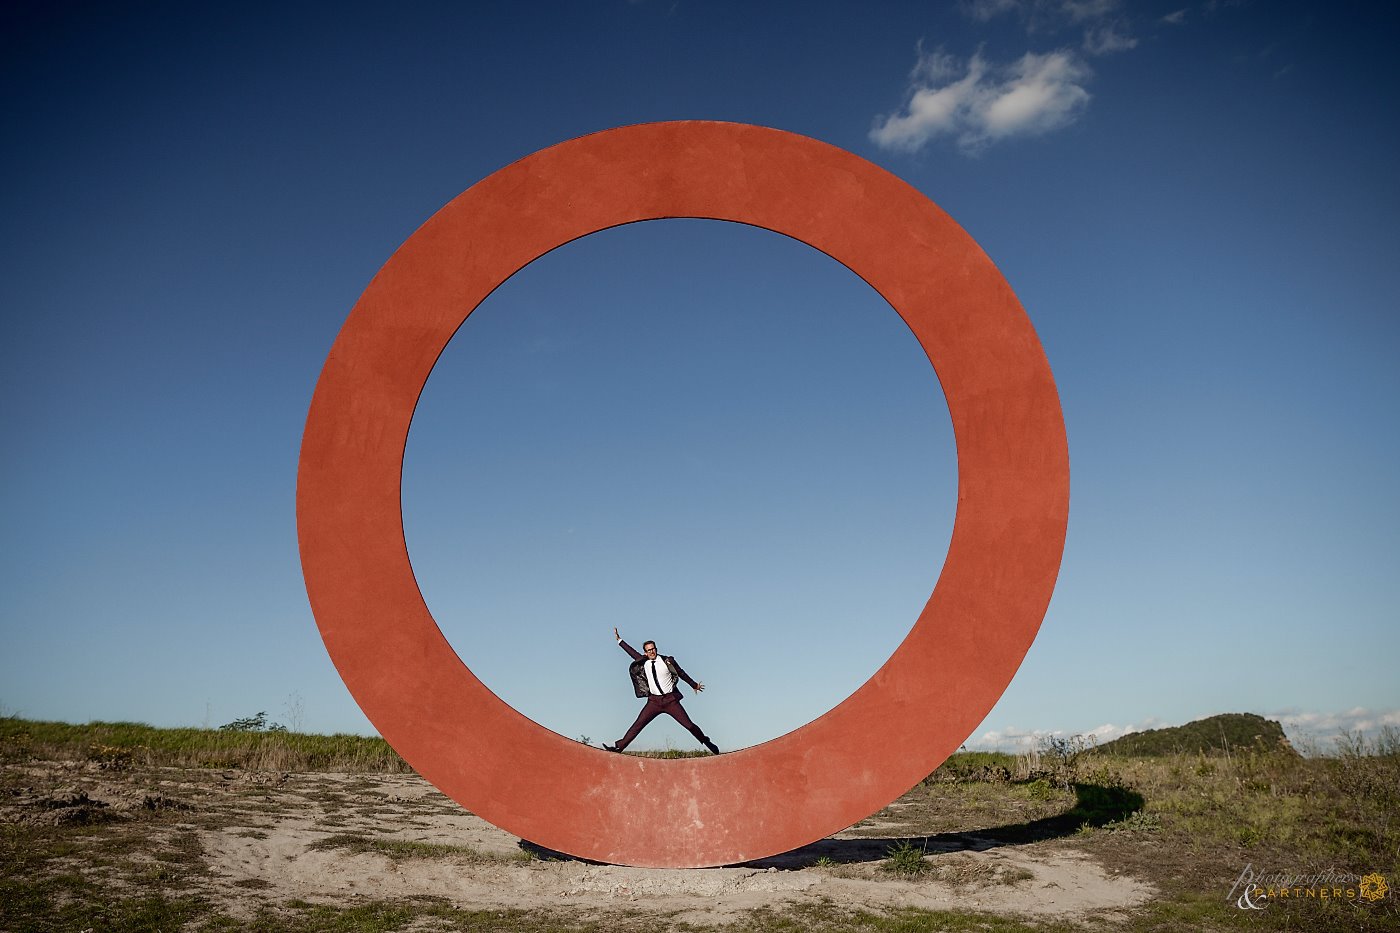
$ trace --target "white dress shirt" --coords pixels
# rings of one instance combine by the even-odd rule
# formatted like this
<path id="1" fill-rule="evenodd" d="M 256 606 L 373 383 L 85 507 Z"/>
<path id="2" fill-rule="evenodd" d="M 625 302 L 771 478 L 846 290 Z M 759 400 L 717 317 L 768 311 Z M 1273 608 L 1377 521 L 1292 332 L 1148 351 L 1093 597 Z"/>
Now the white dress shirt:
<path id="1" fill-rule="evenodd" d="M 649 692 L 653 695 L 665 695 L 671 693 L 675 686 L 675 680 L 668 666 L 659 655 L 656 659 L 649 659 L 644 662 L 644 672 L 646 673 Z"/>

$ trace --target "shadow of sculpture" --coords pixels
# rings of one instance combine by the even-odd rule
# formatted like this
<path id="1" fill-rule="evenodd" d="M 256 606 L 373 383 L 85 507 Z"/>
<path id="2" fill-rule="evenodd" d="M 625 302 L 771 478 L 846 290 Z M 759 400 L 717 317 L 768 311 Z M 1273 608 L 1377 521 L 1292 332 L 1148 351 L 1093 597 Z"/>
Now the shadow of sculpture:
<path id="1" fill-rule="evenodd" d="M 572 855 L 554 850 L 527 840 L 522 839 L 516 844 L 520 850 L 542 861 L 568 861 L 588 865 L 596 865 L 600 866 L 610 864 Z"/>
<path id="2" fill-rule="evenodd" d="M 1009 845 L 1022 845 L 1076 834 L 1084 827 L 1101 827 L 1124 819 L 1143 808 L 1144 798 L 1137 792 L 1117 784 L 1105 785 L 1075 783 L 1071 785 L 1076 797 L 1075 805 L 1061 814 L 1029 821 L 976 830 L 905 836 L 826 838 L 784 853 L 738 864 L 743 867 L 764 869 L 795 870 L 811 867 L 824 859 L 831 863 L 848 864 L 881 861 L 889 857 L 889 849 L 906 842 L 918 844 L 929 854 L 944 854 L 965 851 L 981 852 Z M 542 860 L 560 860 L 592 865 L 607 864 L 558 852 L 525 840 L 520 840 L 518 848 Z"/>
<path id="3" fill-rule="evenodd" d="M 823 859 L 840 864 L 880 861 L 888 858 L 890 849 L 908 841 L 919 845 L 929 854 L 944 854 L 962 851 L 985 851 L 1009 845 L 1022 845 L 1076 834 L 1084 827 L 1101 827 L 1124 819 L 1143 808 L 1144 797 L 1123 785 L 1071 784 L 1076 797 L 1074 806 L 1062 813 L 1034 820 L 983 829 L 922 835 L 841 838 L 829 837 L 788 852 L 744 863 L 745 867 L 795 869 L 810 867 Z"/>

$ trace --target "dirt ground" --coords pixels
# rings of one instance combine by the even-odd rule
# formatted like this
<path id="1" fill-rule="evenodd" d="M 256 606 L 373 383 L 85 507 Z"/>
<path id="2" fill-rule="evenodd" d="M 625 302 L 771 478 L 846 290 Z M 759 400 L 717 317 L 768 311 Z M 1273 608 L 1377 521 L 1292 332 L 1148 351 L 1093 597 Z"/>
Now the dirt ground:
<path id="1" fill-rule="evenodd" d="M 427 898 L 469 909 L 526 909 L 603 914 L 646 908 L 695 925 L 725 923 L 759 908 L 783 911 L 804 903 L 827 902 L 875 910 L 906 907 L 1106 921 L 1154 897 L 1153 886 L 1104 866 L 1067 837 L 1012 843 L 955 826 L 1005 824 L 1008 814 L 978 814 L 977 801 L 959 800 L 956 819 L 939 806 L 938 787 L 919 787 L 866 821 L 800 850 L 739 866 L 692 870 L 644 869 L 589 863 L 539 849 L 465 811 L 414 774 L 280 773 L 167 768 L 117 772 L 95 770 L 90 763 L 54 763 L 9 769 L 0 820 L 21 826 L 100 825 L 126 837 L 121 860 L 71 853 L 56 862 L 123 888 L 142 884 L 141 866 L 184 860 L 183 872 L 200 895 L 232 917 L 251 918 L 260 906 L 293 900 L 331 905 Z M 888 850 L 906 840 L 926 851 L 922 873 L 891 872 Z M 1046 805 L 1027 802 L 1027 819 L 1045 815 Z"/>

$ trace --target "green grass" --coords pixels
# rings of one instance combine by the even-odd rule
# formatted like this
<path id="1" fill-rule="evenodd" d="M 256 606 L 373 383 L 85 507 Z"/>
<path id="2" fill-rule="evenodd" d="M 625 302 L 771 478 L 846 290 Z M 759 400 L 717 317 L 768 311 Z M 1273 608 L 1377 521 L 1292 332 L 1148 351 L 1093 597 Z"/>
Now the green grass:
<path id="1" fill-rule="evenodd" d="M 200 916 L 205 906 L 199 898 L 182 890 L 191 876 L 203 873 L 193 837 L 182 835 L 169 846 L 155 848 L 156 863 L 137 865 L 128 857 L 142 850 L 143 834 L 123 830 L 113 838 L 114 827 L 28 827 L 8 824 L 0 826 L 0 929 L 37 931 L 112 930 L 177 930 L 184 923 Z M 118 878 L 139 881 L 140 893 L 132 896 L 114 895 Z M 120 887 L 131 888 L 129 881 Z"/>
<path id="2" fill-rule="evenodd" d="M 555 910 L 476 910 L 456 907 L 434 898 L 418 898 L 404 901 L 375 901 L 344 907 L 290 901 L 275 907 L 263 907 L 251 921 L 239 922 L 224 920 L 220 925 L 198 928 L 209 933 L 244 933 L 383 933 L 411 928 L 415 931 L 470 931 L 474 933 L 658 933 L 671 930 L 698 931 L 696 927 L 668 923 L 666 913 L 658 911 L 637 911 L 609 916 L 568 915 Z"/>
<path id="3" fill-rule="evenodd" d="M 1024 775 L 1024 770 L 1018 756 L 999 752 L 958 752 L 953 755 L 923 781 L 927 784 L 974 782 L 998 783 L 1010 780 L 1019 774 Z"/>
<path id="4" fill-rule="evenodd" d="M 21 761 L 30 759 L 90 761 L 112 770 L 157 766 L 286 771 L 323 771 L 410 772 L 410 768 L 382 738 L 339 734 L 329 736 L 287 732 L 266 732 L 189 728 L 159 728 L 132 722 L 93 722 L 81 725 L 0 717 L 0 761 Z"/>
<path id="5" fill-rule="evenodd" d="M 981 912 L 930 910 L 911 908 L 897 908 L 880 912 L 847 907 L 825 900 L 815 904 L 797 905 L 788 910 L 778 911 L 766 908 L 754 911 L 748 920 L 738 925 L 718 927 L 716 931 L 754 933 L 896 933 L 1069 933 L 1083 928 L 1073 924 L 1054 921 L 1035 921 Z"/>
<path id="6" fill-rule="evenodd" d="M 1169 826 L 1203 840 L 1235 846 L 1245 853 L 1253 850 L 1285 852 L 1295 859 L 1385 872 L 1400 869 L 1400 748 L 1384 737 L 1371 746 L 1342 748 L 1336 756 L 1308 758 L 1275 752 L 1254 751 L 1210 760 L 1212 767 L 1202 769 L 1200 757 L 1187 755 L 1122 761 L 1118 773 L 1147 800 L 1147 814 L 1155 814 L 1164 827 Z"/>
<path id="7" fill-rule="evenodd" d="M 477 862 L 488 861 L 532 861 L 536 857 L 527 850 L 505 856 L 482 852 L 472 847 L 410 840 L 375 838 L 353 833 L 341 833 L 324 838 L 309 846 L 314 849 L 343 849 L 356 853 L 371 853 L 385 856 L 395 861 L 403 861 L 413 859 L 452 859 Z"/>
<path id="8" fill-rule="evenodd" d="M 290 771 L 409 772 L 413 770 L 382 738 L 340 734 L 326 736 L 297 732 L 193 728 L 157 728 L 142 723 L 97 721 L 81 724 L 27 720 L 16 717 L 0 717 L 0 762 L 31 759 L 88 761 L 112 770 L 157 766 Z M 708 750 L 632 750 L 625 754 L 654 759 L 674 759 L 710 756 Z"/>

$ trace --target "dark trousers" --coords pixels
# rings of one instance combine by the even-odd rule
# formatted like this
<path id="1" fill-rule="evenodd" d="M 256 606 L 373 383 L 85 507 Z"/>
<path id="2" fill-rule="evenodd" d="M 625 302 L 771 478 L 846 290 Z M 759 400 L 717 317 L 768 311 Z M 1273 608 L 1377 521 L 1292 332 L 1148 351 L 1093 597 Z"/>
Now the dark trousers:
<path id="1" fill-rule="evenodd" d="M 622 739 L 617 742 L 615 747 L 620 750 L 625 749 L 652 720 L 663 713 L 668 714 L 700 742 L 708 747 L 711 743 L 709 737 L 705 735 L 702 729 L 693 723 L 681 704 L 679 694 L 674 692 L 662 696 L 650 695 L 637 718 Z"/>

